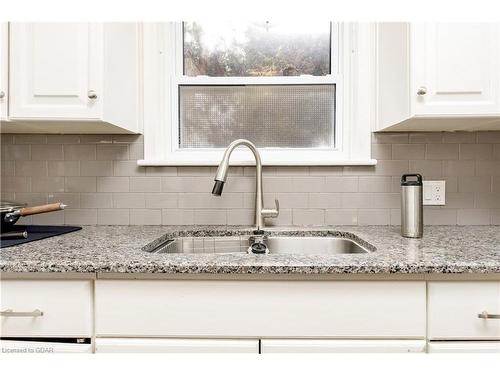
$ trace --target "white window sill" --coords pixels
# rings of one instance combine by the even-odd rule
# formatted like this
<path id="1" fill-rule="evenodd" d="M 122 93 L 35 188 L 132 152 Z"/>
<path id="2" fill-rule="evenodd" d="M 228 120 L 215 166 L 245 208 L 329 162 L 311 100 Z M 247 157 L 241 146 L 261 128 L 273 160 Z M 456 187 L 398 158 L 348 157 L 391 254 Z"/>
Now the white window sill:
<path id="1" fill-rule="evenodd" d="M 319 160 L 315 161 L 305 160 L 294 160 L 270 161 L 262 160 L 262 166 L 372 166 L 377 164 L 377 159 L 368 159 L 366 160 Z M 138 160 L 137 163 L 140 166 L 218 166 L 221 159 L 214 160 L 206 159 L 208 160 L 157 160 Z M 255 160 L 231 160 L 230 165 L 233 166 L 251 166 L 255 165 Z"/>

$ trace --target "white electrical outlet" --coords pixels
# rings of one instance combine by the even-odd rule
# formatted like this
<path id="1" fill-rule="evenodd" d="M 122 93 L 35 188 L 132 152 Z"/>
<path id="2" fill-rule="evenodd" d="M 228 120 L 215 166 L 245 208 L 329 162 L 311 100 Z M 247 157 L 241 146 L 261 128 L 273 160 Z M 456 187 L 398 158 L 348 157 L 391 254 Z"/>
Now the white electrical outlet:
<path id="1" fill-rule="evenodd" d="M 423 205 L 445 205 L 445 181 L 423 181 Z"/>

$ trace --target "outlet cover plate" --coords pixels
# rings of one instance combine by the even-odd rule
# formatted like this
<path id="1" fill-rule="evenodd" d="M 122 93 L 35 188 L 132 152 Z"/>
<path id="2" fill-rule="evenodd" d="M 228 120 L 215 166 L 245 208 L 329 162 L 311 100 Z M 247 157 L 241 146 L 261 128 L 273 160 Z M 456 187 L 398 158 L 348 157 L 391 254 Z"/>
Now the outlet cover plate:
<path id="1" fill-rule="evenodd" d="M 445 181 L 423 181 L 423 205 L 432 205 L 430 206 L 439 205 L 445 205 Z"/>

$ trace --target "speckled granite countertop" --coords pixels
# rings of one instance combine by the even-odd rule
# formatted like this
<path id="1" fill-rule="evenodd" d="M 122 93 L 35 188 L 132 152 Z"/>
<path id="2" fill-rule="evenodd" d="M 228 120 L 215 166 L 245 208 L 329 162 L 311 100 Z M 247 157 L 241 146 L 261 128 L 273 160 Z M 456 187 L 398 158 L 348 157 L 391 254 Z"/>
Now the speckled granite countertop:
<path id="1" fill-rule="evenodd" d="M 8 248 L 0 249 L 0 272 L 29 273 L 33 272 L 54 273 L 72 272 L 81 273 L 156 273 L 221 274 L 381 274 L 500 273 L 500 226 L 440 226 L 426 227 L 423 239 L 406 239 L 399 236 L 398 227 L 372 226 L 368 227 L 290 228 L 268 228 L 271 232 L 296 231 L 300 235 L 308 235 L 319 230 L 328 230 L 332 236 L 337 232 L 349 232 L 374 246 L 376 250 L 368 254 L 352 254 L 323 256 L 299 255 L 250 255 L 243 253 L 211 254 L 158 254 L 145 252 L 143 248 L 162 239 L 183 235 L 191 236 L 243 234 L 248 231 L 240 227 L 210 227 L 202 226 L 178 227 L 156 226 L 88 226 L 77 232 Z"/>

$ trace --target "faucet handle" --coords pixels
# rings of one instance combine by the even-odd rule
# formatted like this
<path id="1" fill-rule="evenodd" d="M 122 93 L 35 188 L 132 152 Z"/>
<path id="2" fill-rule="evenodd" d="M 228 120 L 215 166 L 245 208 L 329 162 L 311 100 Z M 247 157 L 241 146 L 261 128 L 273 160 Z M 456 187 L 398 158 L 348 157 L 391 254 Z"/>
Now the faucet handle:
<path id="1" fill-rule="evenodd" d="M 275 207 L 274 209 L 264 208 L 262 210 L 262 216 L 266 218 L 275 218 L 279 216 L 279 203 L 278 199 L 275 199 Z"/>

